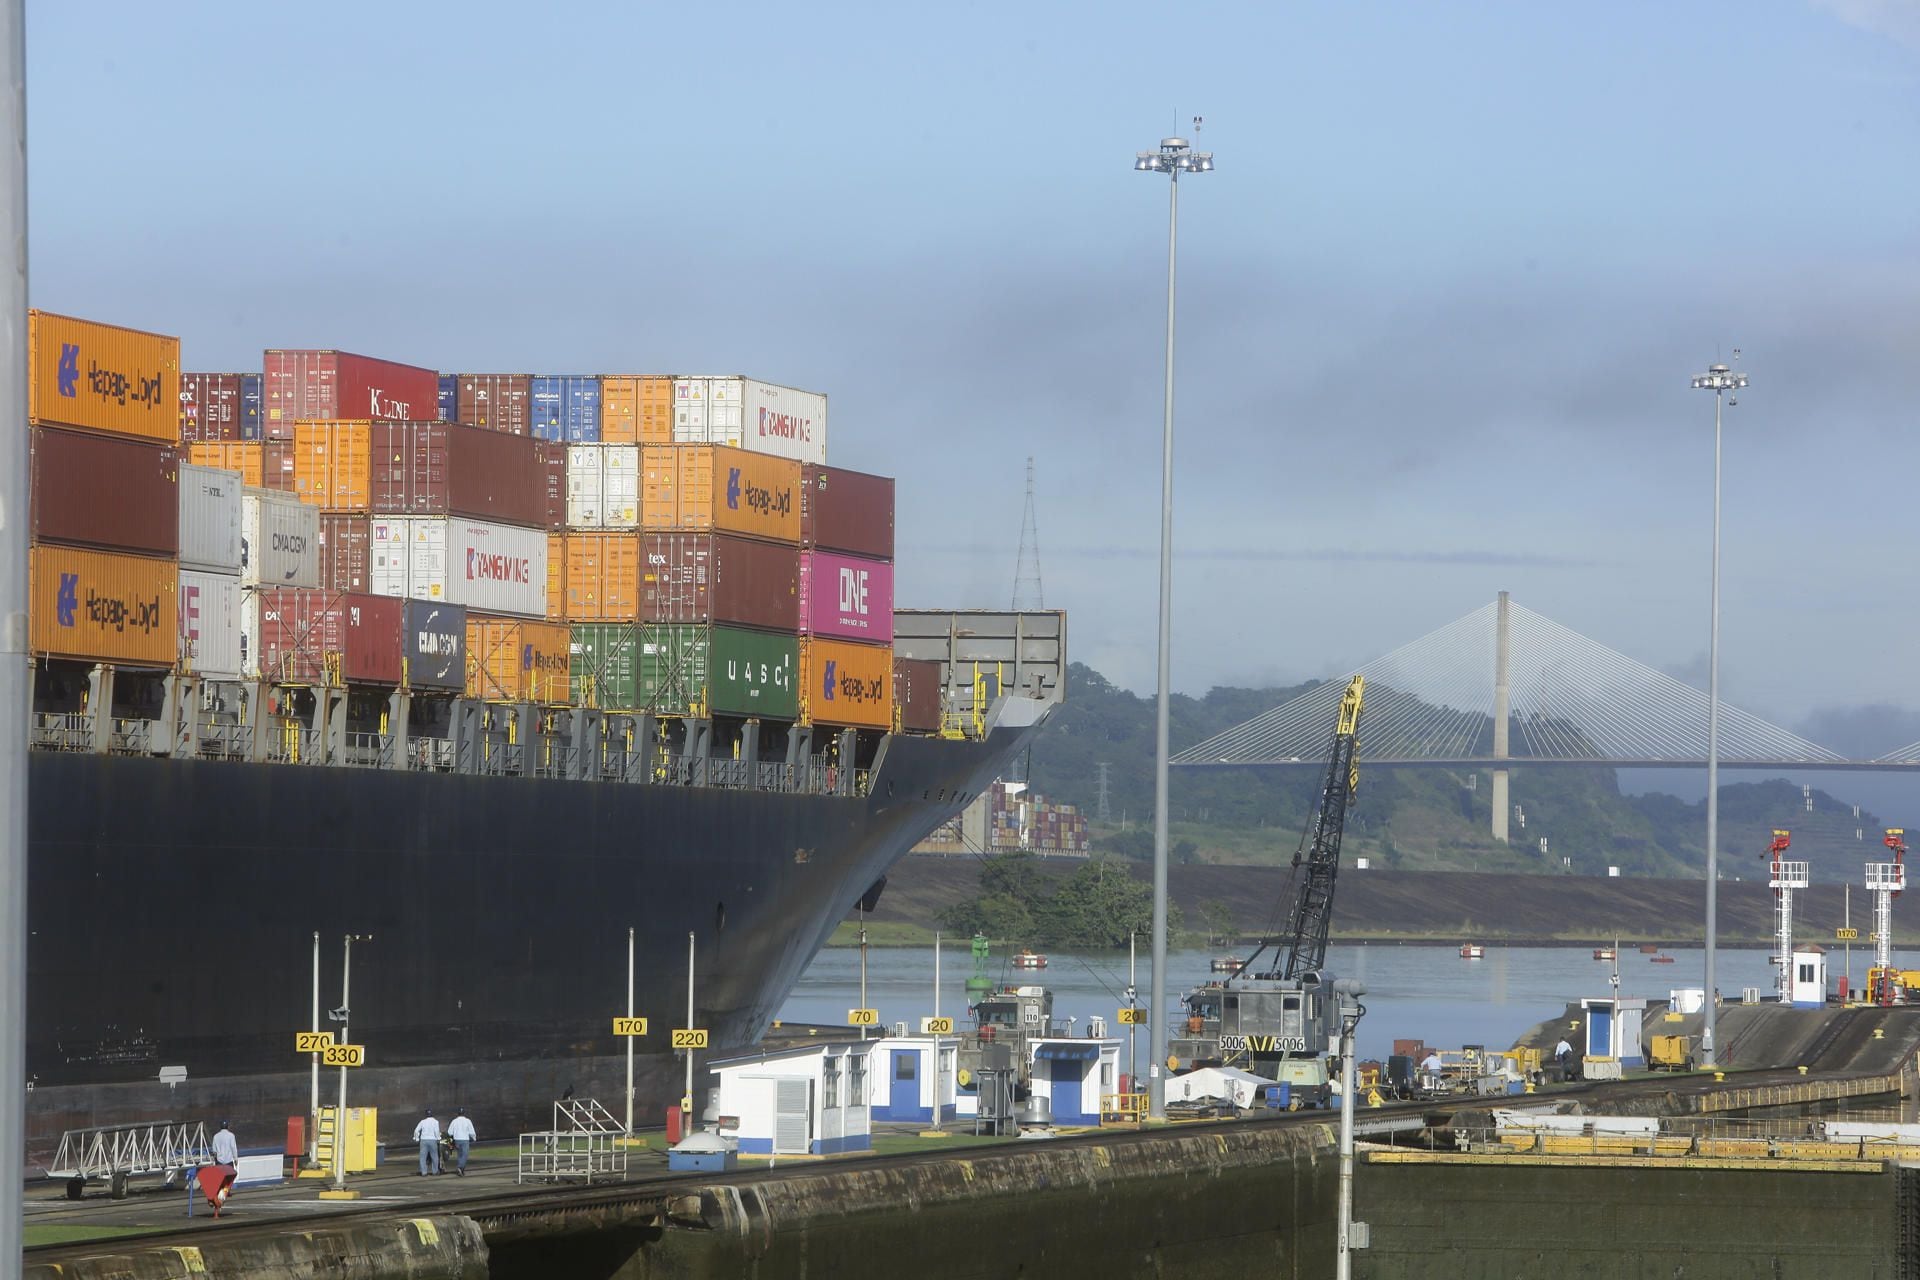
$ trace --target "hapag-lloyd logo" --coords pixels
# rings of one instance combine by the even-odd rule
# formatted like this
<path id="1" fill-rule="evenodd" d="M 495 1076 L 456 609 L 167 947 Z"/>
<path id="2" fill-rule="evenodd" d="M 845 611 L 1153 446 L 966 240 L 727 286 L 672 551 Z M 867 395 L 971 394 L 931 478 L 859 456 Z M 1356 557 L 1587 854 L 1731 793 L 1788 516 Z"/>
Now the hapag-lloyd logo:
<path id="1" fill-rule="evenodd" d="M 543 652 L 530 643 L 523 644 L 521 659 L 521 670 L 527 671 L 551 673 L 564 672 L 569 667 L 569 654 L 562 652 Z"/>
<path id="2" fill-rule="evenodd" d="M 494 581 L 522 585 L 531 583 L 530 558 L 502 553 L 489 553 L 476 548 L 468 548 L 466 560 L 466 577 L 468 581 Z"/>
<path id="3" fill-rule="evenodd" d="M 369 417 L 402 421 L 409 421 L 413 418 L 410 412 L 411 402 L 403 402 L 384 395 L 381 388 L 369 387 Z"/>
<path id="4" fill-rule="evenodd" d="M 758 411 L 758 430 L 761 437 L 774 437 L 806 443 L 810 442 L 811 419 L 762 407 Z"/>

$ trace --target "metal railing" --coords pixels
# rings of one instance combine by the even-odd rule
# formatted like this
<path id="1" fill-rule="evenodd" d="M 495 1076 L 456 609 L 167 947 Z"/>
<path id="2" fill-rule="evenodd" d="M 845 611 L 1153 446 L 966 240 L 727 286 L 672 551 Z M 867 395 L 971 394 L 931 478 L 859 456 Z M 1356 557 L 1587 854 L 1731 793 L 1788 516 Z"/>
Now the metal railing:
<path id="1" fill-rule="evenodd" d="M 547 1131 L 520 1134 L 516 1181 L 576 1179 L 589 1184 L 595 1179 L 625 1179 L 628 1163 L 627 1147 L 620 1140 L 629 1136 L 625 1127 L 593 1099 L 569 1100 L 554 1103 L 554 1127 Z"/>
<path id="2" fill-rule="evenodd" d="M 110 727 L 108 749 L 109 754 L 134 755 L 154 754 L 155 722 L 142 719 L 127 719 L 115 718 Z"/>
<path id="3" fill-rule="evenodd" d="M 1103 1126 L 1112 1125 L 1132 1125 L 1137 1127 L 1143 1125 L 1148 1111 L 1148 1095 L 1144 1093 L 1111 1093 L 1102 1095 L 1100 1122 Z"/>
<path id="4" fill-rule="evenodd" d="M 1685 1116 L 1660 1118 L 1657 1131 L 1627 1132 L 1607 1127 L 1605 1116 L 1579 1128 L 1534 1129 L 1506 1126 L 1452 1130 L 1457 1151 L 1549 1157 L 1835 1161 L 1920 1160 L 1920 1140 L 1904 1141 L 1896 1137 L 1827 1138 L 1818 1121 Z"/>
<path id="5" fill-rule="evenodd" d="M 35 716 L 32 724 L 31 747 L 36 750 L 85 752 L 93 749 L 91 720 L 84 712 L 67 713 L 44 713 Z"/>
<path id="6" fill-rule="evenodd" d="M 196 709 L 197 720 L 190 734 L 183 722 L 169 738 L 165 721 L 120 717 L 109 721 L 107 751 L 119 755 L 192 756 L 201 759 L 509 776 L 519 776 L 859 798 L 869 795 L 873 781 L 870 769 L 846 769 L 818 755 L 794 763 L 687 755 L 629 745 L 632 736 L 612 733 L 583 750 L 565 734 L 543 732 L 523 743 L 493 730 L 461 743 L 444 737 L 408 736 L 403 751 L 399 735 L 368 731 L 326 731 L 295 718 L 269 717 L 256 726 L 227 714 Z M 36 713 L 30 724 L 30 746 L 40 751 L 94 752 L 99 722 L 86 712 Z"/>
<path id="7" fill-rule="evenodd" d="M 346 738 L 341 764 L 352 767 L 388 769 L 393 767 L 395 745 L 391 735 L 375 733 L 348 732 Z"/>
<path id="8" fill-rule="evenodd" d="M 46 1175 L 51 1178 L 120 1178 L 157 1173 L 166 1175 L 213 1162 L 204 1121 L 86 1128 L 64 1132 Z"/>

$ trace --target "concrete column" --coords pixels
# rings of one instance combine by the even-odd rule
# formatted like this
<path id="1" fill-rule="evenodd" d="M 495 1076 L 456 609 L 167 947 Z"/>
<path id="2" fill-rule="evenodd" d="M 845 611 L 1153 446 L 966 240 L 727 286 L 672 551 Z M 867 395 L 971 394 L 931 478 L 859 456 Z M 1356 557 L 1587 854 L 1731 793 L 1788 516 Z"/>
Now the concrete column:
<path id="1" fill-rule="evenodd" d="M 1502 590 L 1497 597 L 1494 690 L 1493 756 L 1497 761 L 1509 758 L 1509 718 L 1510 601 L 1508 592 Z M 1509 821 L 1511 810 L 1509 794 L 1509 772 L 1496 766 L 1492 774 L 1492 817 L 1491 830 L 1494 840 L 1502 844 L 1509 843 Z"/>

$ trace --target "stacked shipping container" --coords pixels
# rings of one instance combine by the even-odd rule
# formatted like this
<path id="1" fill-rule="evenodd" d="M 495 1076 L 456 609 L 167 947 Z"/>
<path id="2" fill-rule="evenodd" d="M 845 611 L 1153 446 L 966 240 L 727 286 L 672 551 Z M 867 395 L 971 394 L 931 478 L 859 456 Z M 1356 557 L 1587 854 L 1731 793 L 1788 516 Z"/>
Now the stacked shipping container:
<path id="1" fill-rule="evenodd" d="M 29 311 L 29 418 L 32 428 L 29 486 L 31 647 L 36 655 L 166 669 L 179 660 L 178 624 L 180 497 L 177 442 L 180 422 L 179 340 L 37 311 Z"/>
<path id="2" fill-rule="evenodd" d="M 788 720 L 802 717 L 830 726 L 938 728 L 938 675 L 912 679 L 891 660 L 893 482 L 825 466 L 826 397 L 738 377 L 450 374 L 329 350 L 268 350 L 261 373 L 178 374 L 178 341 L 35 314 L 35 648 L 50 655 L 180 667 L 208 676 L 462 688 L 473 696 Z M 109 599 L 92 583 L 111 580 L 128 588 Z"/>

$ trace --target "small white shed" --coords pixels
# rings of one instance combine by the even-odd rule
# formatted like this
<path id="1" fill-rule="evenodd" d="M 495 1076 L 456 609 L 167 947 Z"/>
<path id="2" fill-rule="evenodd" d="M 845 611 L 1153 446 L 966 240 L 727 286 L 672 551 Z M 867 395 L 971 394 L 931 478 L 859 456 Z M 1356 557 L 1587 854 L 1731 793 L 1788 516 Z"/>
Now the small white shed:
<path id="1" fill-rule="evenodd" d="M 1119 1092 L 1117 1066 L 1121 1040 L 1042 1036 L 1028 1041 L 1031 1071 L 1029 1087 L 1033 1096 L 1048 1098 L 1053 1123 L 1063 1125 L 1094 1125 L 1100 1122 L 1102 1095 Z"/>
<path id="2" fill-rule="evenodd" d="M 1584 1058 L 1616 1059 L 1623 1069 L 1636 1070 L 1645 1068 L 1642 1033 L 1647 1001 L 1643 998 L 1626 997 L 1582 998 L 1581 1005 L 1587 1014 Z"/>
<path id="3" fill-rule="evenodd" d="M 873 1121 L 933 1123 L 936 1100 L 942 1122 L 956 1118 L 958 1036 L 888 1036 L 869 1042 L 872 1054 L 868 1098 Z"/>
<path id="4" fill-rule="evenodd" d="M 744 1154 L 828 1154 L 871 1150 L 871 1125 L 867 1101 L 871 1041 L 812 1045 L 712 1061 L 717 1114 L 734 1119 L 739 1151 Z"/>
<path id="5" fill-rule="evenodd" d="M 1787 1002 L 1798 1008 L 1823 1008 L 1826 1002 L 1827 981 L 1825 949 L 1817 944 L 1803 943 L 1795 947 L 1792 956 L 1792 968 L 1787 980 Z"/>

